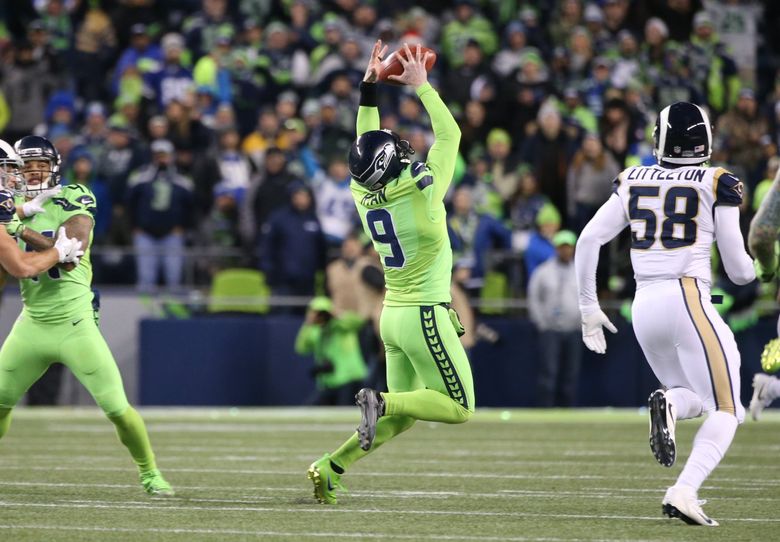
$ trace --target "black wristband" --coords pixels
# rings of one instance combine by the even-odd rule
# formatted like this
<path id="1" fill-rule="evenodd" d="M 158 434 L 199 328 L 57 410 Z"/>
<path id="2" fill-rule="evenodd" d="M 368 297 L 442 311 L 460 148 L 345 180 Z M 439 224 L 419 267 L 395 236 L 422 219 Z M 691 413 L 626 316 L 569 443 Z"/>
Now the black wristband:
<path id="1" fill-rule="evenodd" d="M 364 81 L 362 81 L 359 86 L 360 90 L 360 106 L 374 107 L 378 107 L 377 92 L 377 84 Z"/>

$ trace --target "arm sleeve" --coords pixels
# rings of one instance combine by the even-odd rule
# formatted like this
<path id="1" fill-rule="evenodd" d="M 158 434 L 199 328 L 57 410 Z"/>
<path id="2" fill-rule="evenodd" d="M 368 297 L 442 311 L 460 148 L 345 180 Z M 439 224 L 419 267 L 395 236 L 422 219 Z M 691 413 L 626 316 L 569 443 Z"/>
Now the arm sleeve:
<path id="1" fill-rule="evenodd" d="M 320 329 L 317 325 L 304 324 L 299 331 L 298 335 L 297 335 L 294 347 L 297 354 L 303 355 L 310 354 L 314 349 L 314 345 L 319 338 L 320 333 Z"/>
<path id="2" fill-rule="evenodd" d="M 739 208 L 731 206 L 720 206 L 715 208 L 715 232 L 717 244 L 726 273 L 731 281 L 738 285 L 743 285 L 753 281 L 756 277 L 752 260 L 745 250 L 744 242 L 739 223 L 740 213 Z"/>
<path id="3" fill-rule="evenodd" d="M 619 196 L 613 194 L 601 207 L 583 230 L 576 245 L 575 260 L 580 310 L 585 315 L 600 310 L 596 290 L 596 273 L 600 247 L 610 241 L 624 229 L 629 223 L 627 219 Z"/>
<path id="4" fill-rule="evenodd" d="M 715 201 L 714 206 L 741 206 L 743 199 L 743 183 L 730 173 L 721 168 L 715 174 L 714 179 L 716 184 L 715 189 Z"/>
<path id="5" fill-rule="evenodd" d="M 380 129 L 380 119 L 377 105 L 376 88 L 376 83 L 361 82 L 360 87 L 360 104 L 357 116 L 357 136 L 369 131 Z"/>
<path id="6" fill-rule="evenodd" d="M 776 175 L 769 191 L 764 198 L 751 222 L 748 237 L 748 244 L 750 251 L 765 269 L 772 269 L 776 266 L 775 243 L 780 233 L 780 170 Z"/>
<path id="7" fill-rule="evenodd" d="M 435 137 L 435 141 L 428 153 L 427 160 L 427 165 L 433 174 L 434 200 L 440 201 L 444 199 L 452 179 L 455 167 L 461 135 L 458 125 L 451 113 L 438 94 L 428 82 L 419 87 L 416 91 L 430 117 Z"/>
<path id="8" fill-rule="evenodd" d="M 541 330 L 545 328 L 544 324 L 543 309 L 542 274 L 540 273 L 534 273 L 530 279 L 528 289 L 528 307 L 530 320 Z"/>

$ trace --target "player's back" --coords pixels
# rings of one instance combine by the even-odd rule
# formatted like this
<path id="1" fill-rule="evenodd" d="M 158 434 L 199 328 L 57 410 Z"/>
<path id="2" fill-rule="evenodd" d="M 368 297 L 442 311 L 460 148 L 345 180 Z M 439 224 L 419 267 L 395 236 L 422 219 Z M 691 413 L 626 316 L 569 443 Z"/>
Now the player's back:
<path id="1" fill-rule="evenodd" d="M 742 184 L 730 173 L 722 168 L 694 166 L 665 167 L 660 165 L 631 167 L 623 171 L 617 178 L 615 190 L 620 199 L 631 229 L 631 259 L 638 286 L 650 281 L 691 277 L 711 282 L 711 247 L 715 233 L 714 208 L 719 205 L 740 205 L 742 200 Z"/>
<path id="2" fill-rule="evenodd" d="M 387 291 L 384 304 L 391 306 L 428 305 L 450 301 L 450 287 L 452 256 L 446 225 L 446 213 L 443 202 L 433 200 L 433 190 L 427 189 L 434 180 L 430 175 L 419 176 L 425 171 L 425 163 L 415 162 L 404 170 L 398 179 L 394 180 L 379 191 L 369 191 L 353 181 L 350 186 L 365 232 L 370 236 L 384 268 Z"/>

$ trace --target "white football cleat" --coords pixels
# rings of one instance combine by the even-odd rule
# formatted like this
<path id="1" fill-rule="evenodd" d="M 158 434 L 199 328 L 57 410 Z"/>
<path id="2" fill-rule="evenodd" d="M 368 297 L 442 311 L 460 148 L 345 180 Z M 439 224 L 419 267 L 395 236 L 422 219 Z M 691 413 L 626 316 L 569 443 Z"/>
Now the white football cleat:
<path id="1" fill-rule="evenodd" d="M 768 407 L 774 399 L 767 397 L 770 385 L 775 381 L 775 377 L 762 373 L 755 373 L 753 380 L 753 385 L 754 391 L 749 405 L 749 409 L 753 420 L 758 420 L 764 408 Z"/>
<path id="2" fill-rule="evenodd" d="M 650 428 L 649 441 L 652 453 L 661 466 L 670 467 L 674 464 L 676 457 L 675 428 L 676 418 L 672 404 L 668 402 L 664 389 L 658 389 L 649 396 L 648 403 Z"/>
<path id="3" fill-rule="evenodd" d="M 678 518 L 688 524 L 693 525 L 700 525 L 712 527 L 720 525 L 716 521 L 706 516 L 701 507 L 707 501 L 698 499 L 696 490 L 688 486 L 671 486 L 667 491 L 662 502 L 662 513 L 672 518 Z"/>

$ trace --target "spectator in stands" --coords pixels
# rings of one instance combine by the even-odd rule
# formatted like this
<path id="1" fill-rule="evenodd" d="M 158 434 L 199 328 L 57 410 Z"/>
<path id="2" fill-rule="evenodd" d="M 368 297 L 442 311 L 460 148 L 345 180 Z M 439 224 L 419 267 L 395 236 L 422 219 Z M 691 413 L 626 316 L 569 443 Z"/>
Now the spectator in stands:
<path id="1" fill-rule="evenodd" d="M 263 227 L 260 244 L 260 268 L 265 274 L 275 296 L 312 296 L 315 292 L 315 284 L 316 276 L 325 270 L 326 249 L 325 238 L 315 212 L 311 192 L 301 181 L 290 182 L 287 188 L 288 204 L 272 213 Z"/>
<path id="2" fill-rule="evenodd" d="M 360 278 L 355 272 L 355 265 L 363 254 L 363 246 L 359 234 L 353 229 L 344 238 L 339 249 L 339 256 L 329 263 L 326 268 L 326 287 L 331 298 L 336 312 L 350 311 L 359 312 L 359 290 L 355 287 Z"/>
<path id="3" fill-rule="evenodd" d="M 235 35 L 236 28 L 228 10 L 228 0 L 202 0 L 202 9 L 186 18 L 183 24 L 182 29 L 186 42 L 187 47 L 191 52 L 194 58 L 199 58 L 215 47 L 218 36 L 227 34 Z"/>
<path id="4" fill-rule="evenodd" d="M 567 175 L 567 193 L 568 199 L 567 212 L 571 226 L 575 231 L 580 232 L 602 204 L 609 198 L 612 190 L 612 183 L 621 170 L 610 153 L 605 151 L 597 133 L 588 133 L 584 139 L 581 149 L 575 153 Z"/>
<path id="5" fill-rule="evenodd" d="M 517 192 L 519 184 L 519 161 L 517 156 L 512 153 L 512 139 L 508 132 L 500 128 L 493 128 L 488 134 L 486 141 L 488 169 L 486 179 L 489 179 L 501 198 L 502 202 L 507 202 Z M 502 211 L 498 218 L 504 216 Z"/>
<path id="6" fill-rule="evenodd" d="M 94 217 L 94 225 L 93 229 L 94 243 L 100 243 L 104 242 L 111 226 L 112 210 L 113 205 L 108 187 L 104 180 L 97 176 L 94 166 L 94 158 L 84 146 L 74 150 L 70 157 L 71 166 L 64 171 L 62 184 L 66 185 L 75 184 L 83 185 L 94 194 L 97 204 L 97 213 Z"/>
<path id="7" fill-rule="evenodd" d="M 339 116 L 337 99 L 331 94 L 326 94 L 319 100 L 320 110 L 320 124 L 312 130 L 310 142 L 313 150 L 320 159 L 324 157 L 347 153 L 351 144 L 352 136 L 350 130 L 344 127 L 344 121 Z"/>
<path id="8" fill-rule="evenodd" d="M 455 18 L 443 26 L 441 40 L 441 51 L 447 63 L 450 68 L 458 68 L 464 61 L 464 49 L 468 41 L 473 40 L 477 41 L 484 55 L 491 56 L 498 50 L 498 38 L 489 20 L 480 13 L 475 0 L 456 0 L 454 10 Z"/>
<path id="9" fill-rule="evenodd" d="M 227 189 L 238 189 L 245 192 L 249 186 L 251 178 L 251 165 L 249 159 L 240 152 L 240 136 L 235 126 L 228 126 L 219 131 L 217 135 L 217 141 L 218 149 L 216 158 L 219 171 L 219 177 Z"/>
<path id="10" fill-rule="evenodd" d="M 490 127 L 493 124 L 488 121 L 486 107 L 480 102 L 475 100 L 471 100 L 465 105 L 464 116 L 460 123 L 461 133 L 460 152 L 467 160 L 485 153 L 485 144 Z"/>
<path id="11" fill-rule="evenodd" d="M 599 122 L 599 126 L 603 144 L 608 153 L 612 155 L 619 169 L 623 169 L 626 164 L 627 157 L 635 151 L 635 146 L 643 134 L 639 133 L 625 101 L 620 98 L 610 98 L 604 106 L 604 114 Z"/>
<path id="12" fill-rule="evenodd" d="M 566 177 L 571 149 L 571 142 L 562 127 L 561 114 L 552 102 L 548 102 L 540 109 L 537 117 L 539 128 L 533 135 L 524 141 L 521 152 L 521 158 L 524 163 L 530 164 L 544 194 L 548 196 L 555 207 L 564 209 L 567 201 L 566 192 Z"/>
<path id="13" fill-rule="evenodd" d="M 261 174 L 252 180 L 248 189 L 242 214 L 242 231 L 248 246 L 257 246 L 259 239 L 258 235 L 262 230 L 270 215 L 286 206 L 289 202 L 288 186 L 298 180 L 288 171 L 286 155 L 279 147 L 271 147 L 266 151 L 263 167 Z"/>
<path id="14" fill-rule="evenodd" d="M 762 157 L 762 150 L 759 144 L 761 137 L 769 132 L 769 124 L 764 116 L 760 114 L 754 92 L 749 88 L 745 88 L 740 91 L 738 100 L 734 108 L 719 118 L 716 131 L 718 146 L 727 152 L 729 162 L 739 169 L 740 178 L 748 182 L 751 189 L 759 179 L 753 178 L 748 178 L 748 174 L 753 172 Z"/>
<path id="15" fill-rule="evenodd" d="M 317 389 L 313 397 L 308 400 L 307 404 L 332 406 L 353 404 L 355 394 L 361 387 L 368 372 L 361 352 L 358 333 L 365 324 L 365 320 L 352 311 L 334 315 L 333 303 L 328 297 L 320 296 L 314 298 L 309 304 L 304 323 L 296 337 L 295 350 L 299 355 L 313 354 L 315 364 L 310 373 L 316 378 Z"/>
<path id="16" fill-rule="evenodd" d="M 231 47 L 233 39 L 232 29 L 224 28 L 214 39 L 214 47 L 208 50 L 208 54 L 199 58 L 193 69 L 193 79 L 196 87 L 205 87 L 211 90 L 218 104 L 231 102 L 233 96 L 232 92 L 231 55 Z M 224 1 L 222 0 L 204 0 L 208 1 Z"/>
<path id="17" fill-rule="evenodd" d="M 130 46 L 123 51 L 116 65 L 112 85 L 114 95 L 120 94 L 120 79 L 127 71 L 131 67 L 137 68 L 141 74 L 156 72 L 161 69 L 163 62 L 163 55 L 159 46 L 153 43 L 148 29 L 146 25 L 142 23 L 137 23 L 131 26 L 130 32 L 131 36 Z"/>
<path id="18" fill-rule="evenodd" d="M 359 220 L 350 188 L 351 179 L 345 155 L 336 155 L 327 162 L 327 172 L 320 170 L 312 179 L 312 185 L 316 206 L 316 212 L 324 234 L 328 247 L 335 249 L 341 246 L 347 236 L 358 224 Z"/>
<path id="19" fill-rule="evenodd" d="M 537 215 L 544 206 L 549 203 L 549 198 L 540 192 L 538 182 L 533 172 L 526 165 L 518 169 L 520 178 L 518 191 L 513 196 L 509 203 L 509 217 L 513 234 L 513 249 L 523 253 L 529 244 L 531 235 L 536 225 Z"/>
<path id="20" fill-rule="evenodd" d="M 45 106 L 48 97 L 52 90 L 54 81 L 47 71 L 47 63 L 43 60 L 35 60 L 32 46 L 27 40 L 17 44 L 14 50 L 13 62 L 3 70 L 3 76 L 0 83 L 11 114 L 3 135 L 4 139 L 13 142 L 27 135 L 31 134 L 36 126 L 43 123 Z"/>
<path id="21" fill-rule="evenodd" d="M 200 226 L 201 239 L 205 248 L 215 247 L 225 249 L 236 249 L 241 247 L 241 239 L 239 227 L 239 212 L 246 191 L 221 182 L 214 185 L 213 196 L 213 205 Z M 207 265 L 209 274 L 214 274 L 217 270 L 246 265 L 242 258 L 238 257 L 218 255 L 208 259 Z"/>
<path id="22" fill-rule="evenodd" d="M 592 61 L 594 57 L 594 47 L 591 35 L 586 28 L 579 26 L 572 29 L 568 42 L 568 70 L 573 84 L 581 84 L 588 76 Z"/>
<path id="23" fill-rule="evenodd" d="M 477 212 L 474 207 L 471 188 L 461 184 L 454 192 L 452 200 L 452 213 L 447 216 L 447 223 L 450 241 L 453 250 L 455 271 L 452 278 L 470 292 L 478 292 L 482 285 L 486 269 L 489 250 L 509 250 L 511 246 L 511 230 L 491 215 Z"/>
<path id="24" fill-rule="evenodd" d="M 112 69 L 111 62 L 116 54 L 117 40 L 115 30 L 110 18 L 104 11 L 98 8 L 90 8 L 76 31 L 72 63 L 70 64 L 75 81 L 76 91 L 80 98 L 86 101 L 104 99 L 108 96 L 103 83 L 104 74 Z"/>
<path id="25" fill-rule="evenodd" d="M 698 90 L 704 97 L 712 112 L 716 114 L 723 113 L 732 107 L 736 101 L 741 84 L 737 72 L 737 68 L 733 60 L 715 32 L 713 20 L 706 11 L 700 11 L 694 16 L 693 33 L 690 37 L 690 44 L 688 48 L 688 55 L 690 59 L 691 77 Z"/>
<path id="26" fill-rule="evenodd" d="M 294 0 L 290 6 L 290 35 L 291 43 L 296 49 L 300 49 L 309 54 L 318 44 L 318 40 L 314 37 L 315 30 L 316 18 L 315 4 L 309 0 Z"/>
<path id="27" fill-rule="evenodd" d="M 570 231 L 564 230 L 554 235 L 552 242 L 555 248 L 555 256 L 540 265 L 531 277 L 528 288 L 529 316 L 539 332 L 540 362 L 537 383 L 537 407 L 568 407 L 575 406 L 582 350 L 580 331 L 580 317 L 576 294 L 577 284 L 573 258 L 577 235 Z"/>
<path id="28" fill-rule="evenodd" d="M 185 232 L 194 226 L 194 206 L 192 181 L 177 172 L 174 163 L 174 145 L 168 140 L 158 140 L 151 143 L 152 163 L 133 174 L 128 186 L 125 203 L 130 224 L 133 230 L 134 247 L 136 251 L 137 285 L 140 292 L 149 293 L 156 290 L 159 269 L 162 263 L 165 286 L 170 290 L 175 290 L 182 286 L 184 258 Z"/>
<path id="29" fill-rule="evenodd" d="M 155 94 L 158 111 L 164 111 L 165 107 L 173 100 L 185 101 L 194 87 L 193 72 L 185 66 L 183 58 L 184 48 L 184 39 L 179 33 L 167 33 L 162 39 L 163 61 L 160 65 L 160 69 L 148 72 L 146 76 L 146 81 Z"/>
<path id="30" fill-rule="evenodd" d="M 263 108 L 259 114 L 256 128 L 243 139 L 241 149 L 251 160 L 255 169 L 261 169 L 264 161 L 266 151 L 271 147 L 286 148 L 286 143 L 281 133 L 281 126 L 276 112 L 271 108 Z"/>
<path id="31" fill-rule="evenodd" d="M 176 99 L 172 99 L 168 104 L 165 110 L 165 117 L 169 125 L 169 138 L 176 149 L 189 149 L 197 152 L 203 150 L 209 145 L 210 139 L 210 135 L 207 129 L 193 112 L 191 106 L 187 102 Z"/>
<path id="32" fill-rule="evenodd" d="M 669 29 L 665 22 L 660 18 L 654 17 L 647 20 L 644 30 L 644 41 L 640 47 L 640 62 L 642 77 L 648 83 L 654 82 L 659 80 L 664 69 L 664 64 L 666 60 L 665 48 L 669 34 Z"/>
<path id="33" fill-rule="evenodd" d="M 560 229 L 561 219 L 560 214 L 553 204 L 548 203 L 543 206 L 536 215 L 536 229 L 531 235 L 526 249 L 524 254 L 524 258 L 526 277 L 531 278 L 538 267 L 554 255 L 555 251 L 552 240 L 555 235 Z"/>
<path id="34" fill-rule="evenodd" d="M 84 111 L 84 124 L 79 134 L 81 145 L 87 149 L 95 162 L 99 162 L 100 158 L 99 154 L 104 148 L 104 142 L 108 136 L 107 115 L 105 106 L 101 102 L 96 101 L 88 103 Z"/>
<path id="35" fill-rule="evenodd" d="M 148 152 L 138 141 L 131 132 L 129 126 L 125 120 L 117 117 L 112 117 L 108 124 L 108 136 L 102 148 L 97 153 L 96 173 L 98 177 L 104 180 L 108 186 L 111 200 L 117 208 L 113 211 L 121 213 L 121 206 L 125 199 L 125 194 L 129 177 L 131 173 L 144 165 L 148 162 Z"/>
<path id="36" fill-rule="evenodd" d="M 305 62 L 305 54 L 302 50 L 297 52 L 290 43 L 290 31 L 284 23 L 274 22 L 265 27 L 265 47 L 261 50 L 255 63 L 255 69 L 264 79 L 264 99 L 269 102 L 274 102 L 279 94 L 292 88 L 293 82 L 293 63 L 296 58 L 298 62 Z"/>
<path id="37" fill-rule="evenodd" d="M 748 85 L 755 85 L 755 81 L 757 62 L 757 55 L 760 33 L 758 29 L 764 9 L 761 2 L 754 0 L 706 0 L 704 4 L 708 14 L 711 16 L 715 30 L 737 66 L 741 80 Z"/>
<path id="38" fill-rule="evenodd" d="M 557 3 L 557 9 L 554 18 L 549 26 L 549 32 L 551 40 L 554 46 L 564 46 L 568 41 L 568 39 L 573 29 L 582 23 L 583 11 L 583 2 L 580 0 L 563 0 Z"/>

